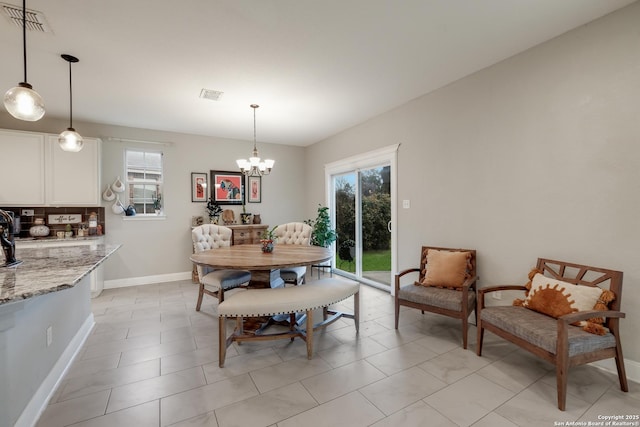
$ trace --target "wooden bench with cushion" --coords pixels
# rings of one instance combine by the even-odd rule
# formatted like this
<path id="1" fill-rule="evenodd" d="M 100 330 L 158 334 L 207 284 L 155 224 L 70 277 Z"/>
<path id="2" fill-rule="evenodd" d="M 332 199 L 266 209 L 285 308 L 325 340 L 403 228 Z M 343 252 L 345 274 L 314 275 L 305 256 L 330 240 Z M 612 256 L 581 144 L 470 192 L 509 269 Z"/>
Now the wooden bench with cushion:
<path id="1" fill-rule="evenodd" d="M 223 367 L 226 355 L 226 348 L 235 341 L 268 340 L 299 337 L 306 341 L 307 351 L 307 357 L 311 360 L 313 351 L 313 330 L 324 327 L 342 317 L 354 319 L 357 334 L 359 327 L 359 283 L 342 279 L 327 278 L 308 284 L 289 287 L 270 289 L 251 289 L 233 294 L 218 305 L 219 327 L 219 366 Z M 290 331 L 267 334 L 253 333 L 246 333 L 243 329 L 243 319 L 249 317 L 272 316 L 304 312 L 306 317 L 304 330 L 294 322 L 290 323 Z M 354 295 L 354 311 L 352 315 L 328 309 L 328 307 Z M 226 318 L 236 318 L 236 327 L 232 335 L 226 336 Z M 313 310 L 323 308 L 323 321 L 313 325 Z"/>
<path id="2" fill-rule="evenodd" d="M 570 367 L 610 358 L 615 358 L 621 390 L 628 392 L 628 387 L 619 332 L 619 319 L 626 316 L 620 311 L 623 272 L 546 259 L 538 259 L 537 266 L 529 275 L 530 282 L 525 286 L 497 286 L 478 289 L 477 355 L 481 356 L 484 330 L 488 330 L 555 365 L 557 380 L 557 401 L 559 410 L 565 410 L 568 372 Z M 513 306 L 485 306 L 485 293 L 506 290 L 526 290 L 526 299 L 515 300 Z"/>

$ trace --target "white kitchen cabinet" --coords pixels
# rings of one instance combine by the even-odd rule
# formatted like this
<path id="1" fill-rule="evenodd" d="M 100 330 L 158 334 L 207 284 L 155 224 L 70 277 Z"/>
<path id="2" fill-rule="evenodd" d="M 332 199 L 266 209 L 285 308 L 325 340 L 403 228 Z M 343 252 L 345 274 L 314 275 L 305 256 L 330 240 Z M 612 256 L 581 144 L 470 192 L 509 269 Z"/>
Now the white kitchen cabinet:
<path id="1" fill-rule="evenodd" d="M 45 204 L 45 143 L 46 139 L 44 134 L 18 131 L 0 130 L 0 157 L 1 161 L 0 170 L 0 205 L 9 206 L 28 206 Z"/>
<path id="2" fill-rule="evenodd" d="M 95 206 L 100 204 L 100 140 L 93 138 L 84 138 L 84 146 L 80 152 L 66 152 L 59 147 L 57 135 L 49 135 L 45 159 L 50 166 L 47 170 L 45 192 L 46 204 L 53 206 L 68 206 L 72 205 L 85 206 Z"/>
<path id="3" fill-rule="evenodd" d="M 79 153 L 64 152 L 59 146 L 56 135 L 0 129 L 0 158 L 2 162 L 0 169 L 0 206 L 99 206 L 101 198 L 100 188 L 101 140 L 94 138 L 84 138 L 84 147 Z"/>

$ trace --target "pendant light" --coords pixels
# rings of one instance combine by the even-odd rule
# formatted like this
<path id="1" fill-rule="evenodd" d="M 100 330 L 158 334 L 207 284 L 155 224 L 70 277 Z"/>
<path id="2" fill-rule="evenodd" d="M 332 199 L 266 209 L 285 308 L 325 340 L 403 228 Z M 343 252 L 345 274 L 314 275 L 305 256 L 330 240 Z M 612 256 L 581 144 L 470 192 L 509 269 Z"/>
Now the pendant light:
<path id="1" fill-rule="evenodd" d="M 70 98 L 69 121 L 70 119 L 69 127 L 59 135 L 58 140 L 60 146 L 64 151 L 73 152 L 79 152 L 83 147 L 83 139 L 81 135 L 74 130 L 72 122 L 72 83 L 71 64 L 79 62 L 79 59 L 71 55 L 63 54 L 60 56 L 69 63 L 69 88 Z"/>
<path id="2" fill-rule="evenodd" d="M 8 112 L 14 117 L 21 120 L 30 121 L 36 121 L 40 119 L 44 116 L 45 112 L 44 102 L 38 93 L 32 89 L 32 87 L 27 81 L 27 59 L 26 36 L 26 0 L 23 0 L 22 18 L 23 34 L 23 59 L 24 81 L 19 83 L 18 86 L 8 90 L 4 97 L 4 105 Z"/>
<path id="3" fill-rule="evenodd" d="M 274 165 L 275 161 L 270 159 L 266 159 L 263 161 L 260 159 L 256 145 L 256 110 L 260 106 L 256 104 L 252 104 L 249 106 L 253 109 L 254 123 L 254 145 L 252 155 L 249 160 L 243 159 L 238 159 L 236 162 L 242 173 L 247 176 L 257 176 L 268 175 L 271 171 Z"/>

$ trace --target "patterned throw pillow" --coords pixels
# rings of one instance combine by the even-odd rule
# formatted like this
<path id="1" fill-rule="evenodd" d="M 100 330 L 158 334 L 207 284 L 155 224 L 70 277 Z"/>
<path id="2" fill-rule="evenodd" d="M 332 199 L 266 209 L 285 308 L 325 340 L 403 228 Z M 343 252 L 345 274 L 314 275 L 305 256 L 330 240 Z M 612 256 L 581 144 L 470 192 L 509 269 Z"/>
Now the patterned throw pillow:
<path id="1" fill-rule="evenodd" d="M 471 252 L 450 251 L 429 249 L 427 253 L 427 258 L 426 273 L 422 282 L 416 282 L 417 285 L 430 286 L 446 288 L 460 289 L 469 276 L 471 257 Z"/>
<path id="2" fill-rule="evenodd" d="M 527 291 L 525 300 L 516 299 L 513 304 L 522 306 L 530 309 L 556 318 L 574 312 L 594 310 L 608 310 L 608 305 L 615 297 L 611 291 L 602 289 L 596 286 L 577 285 L 544 276 L 539 271 L 534 269 L 529 276 L 531 280 L 527 284 Z M 603 336 L 608 330 L 601 325 L 605 322 L 603 318 L 592 318 L 585 321 L 581 321 L 575 324 L 581 326 L 585 331 Z"/>

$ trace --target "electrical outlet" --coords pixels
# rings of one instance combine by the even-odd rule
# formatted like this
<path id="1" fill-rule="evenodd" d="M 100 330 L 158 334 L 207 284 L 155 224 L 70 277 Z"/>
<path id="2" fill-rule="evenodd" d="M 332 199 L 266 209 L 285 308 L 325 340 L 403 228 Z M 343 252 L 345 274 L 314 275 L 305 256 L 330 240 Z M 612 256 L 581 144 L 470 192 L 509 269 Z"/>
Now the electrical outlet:
<path id="1" fill-rule="evenodd" d="M 403 200 L 402 203 L 403 209 L 409 209 L 410 207 L 410 200 Z"/>
<path id="2" fill-rule="evenodd" d="M 34 210 L 32 209 L 22 209 L 21 214 L 23 216 L 34 216 Z"/>
<path id="3" fill-rule="evenodd" d="M 495 291 L 491 293 L 494 299 L 499 300 L 503 299 L 502 298 L 502 294 L 501 291 Z"/>
<path id="4" fill-rule="evenodd" d="M 52 330 L 52 326 L 49 326 L 46 330 L 46 339 L 47 347 L 49 347 L 52 343 L 53 339 Z"/>

